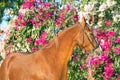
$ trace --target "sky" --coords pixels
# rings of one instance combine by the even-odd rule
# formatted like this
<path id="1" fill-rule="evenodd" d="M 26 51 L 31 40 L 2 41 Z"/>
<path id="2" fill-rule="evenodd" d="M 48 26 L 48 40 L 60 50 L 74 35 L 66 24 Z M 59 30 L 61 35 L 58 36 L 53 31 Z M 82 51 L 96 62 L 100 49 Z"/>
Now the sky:
<path id="1" fill-rule="evenodd" d="M 0 28 L 1 30 L 5 30 L 7 28 L 8 24 L 8 19 L 10 18 L 5 12 L 2 18 L 2 22 L 0 24 Z M 0 34 L 0 41 L 4 40 L 4 36 L 6 35 Z"/>

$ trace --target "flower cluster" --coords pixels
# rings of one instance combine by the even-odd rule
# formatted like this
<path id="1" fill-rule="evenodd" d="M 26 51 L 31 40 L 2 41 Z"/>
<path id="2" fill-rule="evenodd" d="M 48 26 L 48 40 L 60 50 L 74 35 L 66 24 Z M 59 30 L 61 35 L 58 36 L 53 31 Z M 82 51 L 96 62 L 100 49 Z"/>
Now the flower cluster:
<path id="1" fill-rule="evenodd" d="M 70 5 L 70 4 L 60 9 L 58 6 L 59 6 L 59 4 L 50 2 L 44 2 L 41 0 L 25 0 L 23 4 L 20 7 L 20 9 L 18 15 L 15 19 L 14 22 L 14 26 L 11 31 L 11 32 L 8 33 L 11 35 L 8 35 L 9 37 L 7 44 L 8 46 L 10 43 L 14 43 L 12 47 L 13 47 L 14 51 L 29 52 L 30 52 L 34 51 L 48 43 L 48 39 L 49 41 L 57 31 L 54 30 L 61 30 L 56 28 L 61 28 L 67 27 L 72 24 L 76 21 L 78 20 L 77 17 L 76 13 L 77 13 L 75 8 L 71 8 Z M 69 19 L 69 22 L 65 21 Z M 18 43 L 19 41 L 19 45 Z"/>
<path id="2" fill-rule="evenodd" d="M 111 62 L 107 62 L 104 68 L 104 76 L 105 74 L 104 80 L 109 80 L 110 78 L 114 73 L 113 66 L 112 68 L 112 63 Z"/>
<path id="3" fill-rule="evenodd" d="M 112 41 L 114 34 L 115 36 L 115 31 L 113 30 L 109 30 L 111 31 L 102 31 L 104 32 L 100 31 L 102 32 L 97 31 L 96 37 L 98 38 L 100 45 L 103 51 L 110 51 L 110 49 L 112 45 Z"/>
<path id="4" fill-rule="evenodd" d="M 36 39 L 35 44 L 37 45 L 41 44 L 43 47 L 46 43 L 47 44 L 48 41 L 46 40 L 47 34 L 46 32 L 43 32 L 39 38 L 40 39 Z"/>
<path id="5" fill-rule="evenodd" d="M 93 70 L 94 74 L 92 77 L 96 80 L 109 80 L 113 79 L 115 80 L 119 79 L 114 75 L 118 75 L 120 69 L 118 64 L 119 60 L 118 59 L 120 55 L 120 35 L 119 21 L 120 19 L 117 17 L 115 17 L 115 13 L 118 17 L 120 14 L 120 12 L 117 10 L 119 5 L 117 2 L 118 1 L 109 0 L 105 0 L 98 2 L 99 1 L 94 1 L 94 2 L 91 0 L 87 2 L 86 1 L 82 1 L 80 7 L 80 11 L 78 13 L 79 16 L 81 16 L 81 14 L 86 18 L 88 25 L 91 25 L 92 22 L 93 28 L 92 26 L 93 32 L 99 43 L 102 50 L 102 52 L 100 56 L 93 55 L 93 57 L 89 60 L 91 64 L 91 70 Z M 90 74 L 88 70 L 88 75 Z M 99 74 L 100 74 L 100 76 L 96 76 Z M 80 65 L 80 69 L 82 69 L 81 67 Z M 81 64 L 83 63 L 82 61 Z M 83 70 L 85 71 L 84 68 Z"/>

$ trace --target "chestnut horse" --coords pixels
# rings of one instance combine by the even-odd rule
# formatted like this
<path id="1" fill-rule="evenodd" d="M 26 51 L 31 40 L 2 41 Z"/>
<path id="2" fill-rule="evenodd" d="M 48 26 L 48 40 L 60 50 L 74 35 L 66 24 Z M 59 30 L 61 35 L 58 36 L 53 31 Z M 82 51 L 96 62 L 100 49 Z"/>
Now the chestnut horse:
<path id="1" fill-rule="evenodd" d="M 82 23 L 76 23 L 70 27 L 58 33 L 57 37 L 55 37 L 45 46 L 39 50 L 31 54 L 26 55 L 18 53 L 12 54 L 6 57 L 6 58 L 3 62 L 0 69 L 0 80 L 67 80 L 67 70 L 68 72 L 67 65 L 69 60 L 72 54 L 73 48 L 77 45 L 79 45 L 82 49 L 87 51 L 89 52 L 93 51 L 93 50 L 97 44 L 96 40 L 94 39 L 93 35 L 92 35 L 90 30 L 85 22 L 85 20 L 83 17 Z"/>

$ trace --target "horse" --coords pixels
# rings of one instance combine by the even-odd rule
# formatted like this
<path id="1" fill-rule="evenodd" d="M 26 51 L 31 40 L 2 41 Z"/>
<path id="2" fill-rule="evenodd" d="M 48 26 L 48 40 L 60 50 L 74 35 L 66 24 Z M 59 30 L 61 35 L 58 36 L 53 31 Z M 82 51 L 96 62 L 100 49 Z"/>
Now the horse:
<path id="1" fill-rule="evenodd" d="M 99 49 L 99 47 L 96 47 L 97 43 L 97 42 L 93 35 L 91 30 L 90 30 L 88 25 L 86 23 L 84 18 L 83 18 L 81 23 L 79 22 L 77 22 L 69 27 L 58 33 L 57 37 L 53 37 L 53 39 L 47 44 L 43 47 L 37 51 L 36 51 L 31 54 L 26 55 L 19 53 L 15 53 L 10 55 L 6 57 L 1 66 L 0 71 L 0 80 L 67 80 L 68 78 L 67 74 L 68 70 L 68 69 L 67 65 L 70 58 L 73 50 L 76 45 L 80 46 L 83 50 L 89 52 L 87 53 L 93 52 Z"/>

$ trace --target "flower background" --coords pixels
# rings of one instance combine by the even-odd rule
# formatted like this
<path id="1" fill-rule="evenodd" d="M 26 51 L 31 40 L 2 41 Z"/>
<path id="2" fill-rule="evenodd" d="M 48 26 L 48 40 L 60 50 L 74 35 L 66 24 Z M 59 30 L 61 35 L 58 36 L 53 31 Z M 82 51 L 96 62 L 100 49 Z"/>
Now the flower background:
<path id="1" fill-rule="evenodd" d="M 96 54 L 89 58 L 87 54 L 82 52 L 82 50 L 78 47 L 75 48 L 68 64 L 69 69 L 68 74 L 69 80 L 119 80 L 120 78 L 120 4 L 119 6 L 120 2 L 119 0 L 100 0 L 99 2 L 95 0 L 82 0 L 80 4 L 75 4 L 75 2 L 71 3 L 68 3 L 61 7 L 62 6 L 58 3 L 46 2 L 42 2 L 42 0 L 25 0 L 23 4 L 22 3 L 20 7 L 17 15 L 13 16 L 13 17 L 9 22 L 9 27 L 5 32 L 5 37 L 4 42 L 0 42 L 1 46 L 2 44 L 0 52 L 1 52 L 4 59 L 5 55 L 5 54 L 9 55 L 14 51 L 25 52 L 29 54 L 30 54 L 35 51 L 42 47 L 49 42 L 52 38 L 56 34 L 63 29 L 68 27 L 73 24 L 77 21 L 79 21 L 81 17 L 79 16 L 83 15 L 86 19 L 86 23 L 89 25 L 98 41 L 99 42 L 102 49 L 102 53 L 100 54 Z"/>

